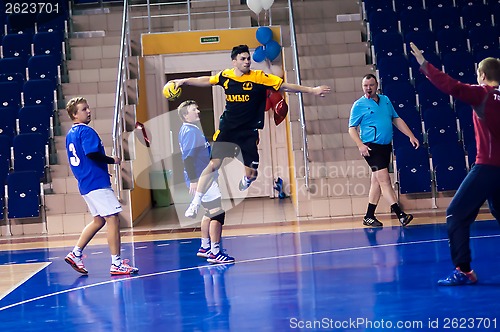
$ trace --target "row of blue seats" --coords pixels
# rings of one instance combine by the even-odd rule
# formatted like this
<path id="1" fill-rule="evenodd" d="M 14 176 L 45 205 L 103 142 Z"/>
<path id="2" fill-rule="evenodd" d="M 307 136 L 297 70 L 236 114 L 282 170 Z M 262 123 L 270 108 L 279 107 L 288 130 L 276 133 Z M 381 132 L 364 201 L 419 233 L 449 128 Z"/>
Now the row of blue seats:
<path id="1" fill-rule="evenodd" d="M 18 134 L 38 132 L 42 134 L 48 144 L 53 135 L 54 111 L 52 106 L 48 105 L 28 105 L 20 108 L 14 107 L 8 107 L 0 108 L 0 135 L 8 137 L 12 140 Z"/>
<path id="2" fill-rule="evenodd" d="M 43 184 L 40 181 L 36 172 L 32 171 L 18 171 L 8 174 L 5 186 L 0 186 L 0 220 L 3 220 L 6 215 L 9 219 L 22 218 L 31 218 L 40 216 L 42 207 Z"/>
<path id="3" fill-rule="evenodd" d="M 432 149 L 430 155 L 428 147 L 422 146 L 417 149 L 409 147 L 400 150 L 396 158 L 396 166 L 400 190 L 400 194 L 431 193 L 433 184 L 437 192 L 457 190 L 463 180 L 467 174 L 468 170 L 466 159 L 463 152 L 463 146 L 458 142 L 453 144 L 447 143 L 440 144 Z M 473 156 L 468 156 L 469 170 L 474 162 Z"/>

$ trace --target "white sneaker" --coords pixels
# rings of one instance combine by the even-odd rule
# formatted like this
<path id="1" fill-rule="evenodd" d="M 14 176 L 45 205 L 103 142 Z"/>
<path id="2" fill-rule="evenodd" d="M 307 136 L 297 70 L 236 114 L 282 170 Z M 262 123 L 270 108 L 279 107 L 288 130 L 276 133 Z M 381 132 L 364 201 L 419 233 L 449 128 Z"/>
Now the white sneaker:
<path id="1" fill-rule="evenodd" d="M 199 205 L 192 203 L 191 203 L 188 208 L 185 212 L 185 217 L 192 218 L 196 218 L 199 206 Z"/>

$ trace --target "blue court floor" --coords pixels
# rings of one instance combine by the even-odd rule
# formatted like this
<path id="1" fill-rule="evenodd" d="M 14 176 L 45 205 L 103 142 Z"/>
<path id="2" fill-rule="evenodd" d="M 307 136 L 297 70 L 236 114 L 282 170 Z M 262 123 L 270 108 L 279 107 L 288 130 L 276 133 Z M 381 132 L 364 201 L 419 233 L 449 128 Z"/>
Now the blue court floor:
<path id="1" fill-rule="evenodd" d="M 122 257 L 128 257 L 140 270 L 139 276 L 109 276 L 110 259 L 107 245 L 91 245 L 85 250 L 88 276 L 80 276 L 62 260 L 70 248 L 17 250 L 0 252 L 0 267 L 24 264 L 43 264 L 37 273 L 23 281 L 0 301 L 0 323 L 3 331 L 296 331 L 448 331 L 453 330 L 486 331 L 500 329 L 500 227 L 496 221 L 480 221 L 473 225 L 472 233 L 473 267 L 478 272 L 479 283 L 473 286 L 451 287 L 437 287 L 436 281 L 453 270 L 449 256 L 445 224 L 416 225 L 405 228 L 395 227 L 241 236 L 226 238 L 223 246 L 238 260 L 234 265 L 210 265 L 196 255 L 199 239 L 166 240 L 146 242 L 124 243 Z"/>

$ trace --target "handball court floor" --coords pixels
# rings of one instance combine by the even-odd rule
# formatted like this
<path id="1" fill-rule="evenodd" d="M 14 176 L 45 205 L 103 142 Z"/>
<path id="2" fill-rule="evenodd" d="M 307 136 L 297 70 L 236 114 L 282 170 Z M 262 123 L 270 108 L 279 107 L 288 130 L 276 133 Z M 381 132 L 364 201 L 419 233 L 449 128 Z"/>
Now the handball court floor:
<path id="1" fill-rule="evenodd" d="M 476 286 L 438 287 L 435 281 L 452 271 L 443 213 L 417 215 L 409 227 L 403 228 L 389 216 L 378 216 L 385 223 L 383 228 L 363 228 L 360 218 L 327 220 L 296 220 L 288 200 L 250 199 L 228 213 L 223 243 L 229 254 L 236 258 L 236 263 L 229 265 L 210 265 L 195 255 L 199 245 L 199 228 L 186 228 L 179 230 L 172 207 L 153 209 L 133 230 L 124 230 L 122 237 L 122 257 L 128 258 L 141 270 L 137 276 L 109 276 L 110 258 L 104 231 L 98 235 L 84 251 L 89 276 L 80 276 L 62 260 L 76 242 L 77 235 L 30 238 L 22 237 L 0 238 L 0 320 L 3 331 L 319 331 L 445 331 L 463 329 L 470 331 L 484 331 L 500 329 L 500 248 L 499 244 L 500 228 L 489 213 L 481 214 L 471 230 L 474 266 L 480 280 Z"/>

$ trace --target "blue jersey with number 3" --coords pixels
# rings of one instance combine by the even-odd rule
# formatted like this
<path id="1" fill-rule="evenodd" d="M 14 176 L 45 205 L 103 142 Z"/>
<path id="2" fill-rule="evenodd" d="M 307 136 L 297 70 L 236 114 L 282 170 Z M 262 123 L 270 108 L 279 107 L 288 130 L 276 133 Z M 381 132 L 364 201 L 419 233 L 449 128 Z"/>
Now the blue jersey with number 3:
<path id="1" fill-rule="evenodd" d="M 79 192 L 84 195 L 94 190 L 111 187 L 110 176 L 108 172 L 108 168 L 107 163 L 97 162 L 87 157 L 88 153 L 98 152 L 105 155 L 105 151 L 101 139 L 95 130 L 86 124 L 75 124 L 68 132 L 66 138 L 66 149 L 70 166 L 73 173 L 78 182 Z"/>

